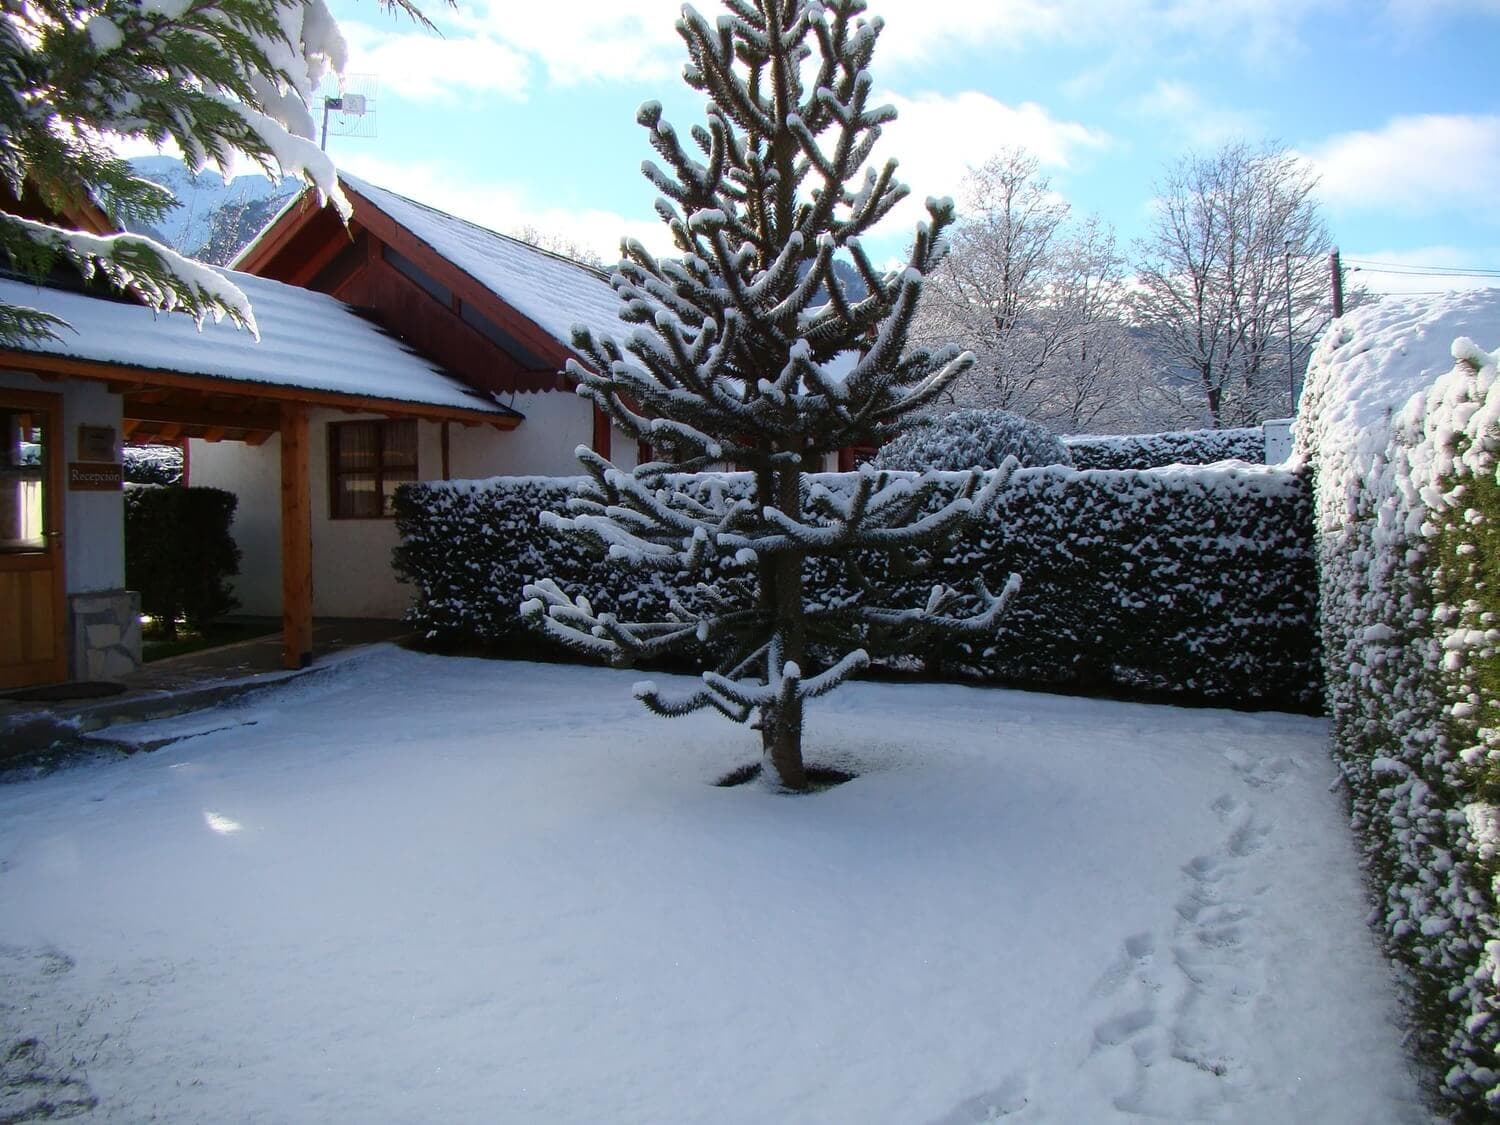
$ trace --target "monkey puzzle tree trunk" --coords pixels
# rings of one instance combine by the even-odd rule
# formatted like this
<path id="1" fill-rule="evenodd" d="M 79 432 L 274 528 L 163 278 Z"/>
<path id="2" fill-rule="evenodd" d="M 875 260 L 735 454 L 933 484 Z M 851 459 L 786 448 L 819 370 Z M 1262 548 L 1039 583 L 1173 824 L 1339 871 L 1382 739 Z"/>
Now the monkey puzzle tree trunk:
<path id="1" fill-rule="evenodd" d="M 787 551 L 773 556 L 769 563 L 772 578 L 767 585 L 770 595 L 768 610 L 782 638 L 783 672 L 782 690 L 762 710 L 762 750 L 784 787 L 793 790 L 807 789 L 807 776 L 802 754 L 803 698 L 796 688 L 801 676 L 786 675 L 787 665 L 794 666 L 799 672 L 806 667 L 806 635 L 804 609 L 804 554 L 799 551 Z M 794 520 L 801 516 L 801 471 L 783 471 L 771 474 L 774 494 L 771 498 L 775 508 Z"/>

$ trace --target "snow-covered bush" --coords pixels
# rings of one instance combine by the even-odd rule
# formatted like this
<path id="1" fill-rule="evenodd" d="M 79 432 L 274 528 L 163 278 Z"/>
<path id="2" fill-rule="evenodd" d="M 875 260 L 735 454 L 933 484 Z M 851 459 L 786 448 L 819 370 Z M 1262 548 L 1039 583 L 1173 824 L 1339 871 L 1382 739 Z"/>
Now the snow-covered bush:
<path id="1" fill-rule="evenodd" d="M 1135 435 L 1071 435 L 1061 439 L 1071 456 L 1073 466 L 1082 469 L 1143 469 L 1175 464 L 1198 465 L 1233 459 L 1262 464 L 1265 460 L 1264 433 L 1258 426 L 1232 429 L 1180 431 Z"/>
<path id="2" fill-rule="evenodd" d="M 1005 410 L 970 408 L 931 417 L 881 448 L 871 462 L 876 468 L 919 472 L 929 469 L 960 471 L 974 467 L 997 468 L 1011 455 L 1023 466 L 1074 464 L 1064 444 L 1043 425 L 1025 417 Z"/>
<path id="3" fill-rule="evenodd" d="M 167 445 L 146 445 L 142 446 L 126 445 L 123 451 L 124 476 L 127 483 L 145 485 L 174 485 L 182 482 L 184 455 L 182 447 Z"/>
<path id="4" fill-rule="evenodd" d="M 1150 690 L 1241 706 L 1315 707 L 1320 699 L 1309 499 L 1302 477 L 1280 468 L 1241 465 L 1120 472 L 1079 472 L 1060 465 L 1016 470 L 998 496 L 992 516 L 953 539 L 934 570 L 905 574 L 879 556 L 861 554 L 855 561 L 882 602 L 924 594 L 935 583 L 970 580 L 976 573 L 998 583 L 1019 572 L 1023 583 L 1006 614 L 982 638 L 933 642 L 917 652 L 932 672 L 990 682 Z M 586 594 L 596 611 L 638 615 L 662 611 L 695 581 L 639 572 L 554 536 L 537 522 L 541 511 L 555 510 L 580 483 L 575 479 L 527 477 L 405 485 L 398 493 L 398 569 L 417 589 L 409 619 L 432 643 L 534 653 L 539 639 L 495 595 L 537 575 L 554 575 Z M 827 607 L 862 597 L 857 579 L 839 565 L 809 566 L 809 598 Z M 692 488 L 749 489 L 746 474 L 704 474 Z M 810 484 L 846 493 L 856 473 L 809 476 Z"/>
<path id="5" fill-rule="evenodd" d="M 1324 647 L 1335 753 L 1343 770 L 1389 949 L 1408 969 L 1417 1044 L 1437 1068 L 1455 1119 L 1490 1120 L 1500 1109 L 1500 1018 L 1500 925 L 1496 905 L 1500 850 L 1500 489 L 1496 482 L 1500 413 L 1497 356 L 1473 342 L 1500 343 L 1500 291 L 1428 299 L 1388 299 L 1349 314 L 1330 328 L 1312 359 L 1297 431 L 1298 448 L 1313 468 Z"/>

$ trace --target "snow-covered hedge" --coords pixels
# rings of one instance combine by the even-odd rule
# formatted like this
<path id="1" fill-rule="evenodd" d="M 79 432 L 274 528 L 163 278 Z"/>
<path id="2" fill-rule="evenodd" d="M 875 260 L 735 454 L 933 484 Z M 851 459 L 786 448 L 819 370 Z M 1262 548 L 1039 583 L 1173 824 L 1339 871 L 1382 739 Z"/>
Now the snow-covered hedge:
<path id="1" fill-rule="evenodd" d="M 1500 345 L 1500 291 L 1427 299 L 1388 299 L 1350 314 L 1329 328 L 1311 363 L 1298 426 L 1297 444 L 1314 471 L 1324 646 L 1335 752 L 1344 772 L 1390 951 L 1409 969 L 1416 1036 L 1426 1056 L 1438 1062 L 1443 1092 L 1458 1119 L 1489 1120 L 1500 1111 L 1500 926 L 1496 906 L 1500 851 L 1500 491 L 1496 478 L 1500 433 L 1500 391 L 1495 354 L 1479 347 Z"/>
<path id="2" fill-rule="evenodd" d="M 1253 463 L 1265 463 L 1264 433 L 1259 426 L 1233 429 L 1180 431 L 1135 435 L 1071 435 L 1062 439 L 1075 467 L 1081 469 L 1144 469 L 1176 464 L 1201 465 L 1226 460 L 1241 460 Z"/>
<path id="3" fill-rule="evenodd" d="M 1241 464 L 1135 472 L 1077 471 L 1056 465 L 1015 471 L 992 519 L 953 541 L 939 573 L 901 574 L 878 571 L 878 560 L 862 560 L 883 604 L 921 604 L 934 582 L 966 587 L 978 573 L 997 591 L 1012 571 L 1022 574 L 1023 590 L 985 643 L 950 644 L 917 654 L 931 670 L 982 681 L 1147 689 L 1235 705 L 1312 707 L 1320 700 L 1308 491 L 1301 477 L 1281 469 Z M 435 644 L 535 651 L 546 646 L 520 623 L 516 610 L 523 585 L 547 576 L 591 599 L 595 608 L 643 617 L 662 610 L 674 592 L 652 578 L 553 538 L 537 521 L 540 511 L 564 509 L 572 480 L 531 477 L 407 485 L 398 492 L 398 571 L 418 588 L 410 620 Z M 826 601 L 857 596 L 847 571 L 825 565 L 809 577 L 815 595 Z M 701 479 L 717 486 L 746 489 L 748 476 L 718 473 Z M 816 479 L 828 487 L 848 487 L 848 477 L 830 473 Z"/>
<path id="4" fill-rule="evenodd" d="M 123 450 L 124 477 L 127 483 L 146 485 L 175 485 L 181 483 L 184 463 L 183 449 L 179 446 L 159 445 L 126 445 Z"/>
<path id="5" fill-rule="evenodd" d="M 919 472 L 931 469 L 961 471 L 975 467 L 996 468 L 1011 456 L 1022 466 L 1074 464 L 1065 445 L 1042 424 L 1005 410 L 969 408 L 927 418 L 880 449 L 871 462 L 878 468 Z"/>

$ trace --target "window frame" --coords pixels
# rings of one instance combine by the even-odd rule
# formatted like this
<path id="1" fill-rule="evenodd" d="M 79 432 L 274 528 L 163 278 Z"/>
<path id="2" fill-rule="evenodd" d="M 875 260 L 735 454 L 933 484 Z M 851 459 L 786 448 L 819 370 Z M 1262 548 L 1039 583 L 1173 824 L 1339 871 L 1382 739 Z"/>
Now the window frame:
<path id="1" fill-rule="evenodd" d="M 391 520 L 395 518 L 395 511 L 386 511 L 386 486 L 389 473 L 397 470 L 386 464 L 389 431 L 397 427 L 411 427 L 412 464 L 409 469 L 412 477 L 396 479 L 395 484 L 414 483 L 420 480 L 420 429 L 416 418 L 366 418 L 327 422 L 328 516 L 329 520 Z M 376 435 L 374 466 L 370 469 L 341 469 L 339 464 L 341 448 L 339 432 L 343 427 L 374 426 Z M 339 486 L 345 477 L 356 476 L 374 476 L 374 493 L 381 499 L 381 510 L 375 514 L 360 514 L 343 510 L 339 499 L 347 493 Z M 399 471 L 409 471 L 404 466 Z"/>

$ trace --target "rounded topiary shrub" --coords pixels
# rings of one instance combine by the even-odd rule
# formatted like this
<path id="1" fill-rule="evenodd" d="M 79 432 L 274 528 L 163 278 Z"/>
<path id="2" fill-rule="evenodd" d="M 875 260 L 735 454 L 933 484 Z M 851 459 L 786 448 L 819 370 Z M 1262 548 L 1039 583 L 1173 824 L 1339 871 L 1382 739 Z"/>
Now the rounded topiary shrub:
<path id="1" fill-rule="evenodd" d="M 880 449 L 871 462 L 878 469 L 921 472 L 932 469 L 951 471 L 997 467 L 1013 455 L 1021 466 L 1072 465 L 1072 458 L 1062 441 L 1041 424 L 1005 410 L 969 408 L 930 418 Z"/>
<path id="2" fill-rule="evenodd" d="M 140 593 L 143 612 L 158 620 L 166 637 L 176 636 L 176 622 L 180 617 L 196 630 L 237 606 L 227 580 L 239 572 L 240 552 L 229 531 L 238 501 L 233 493 L 215 488 L 158 486 L 137 486 L 125 490 L 125 544 L 127 585 Z"/>

